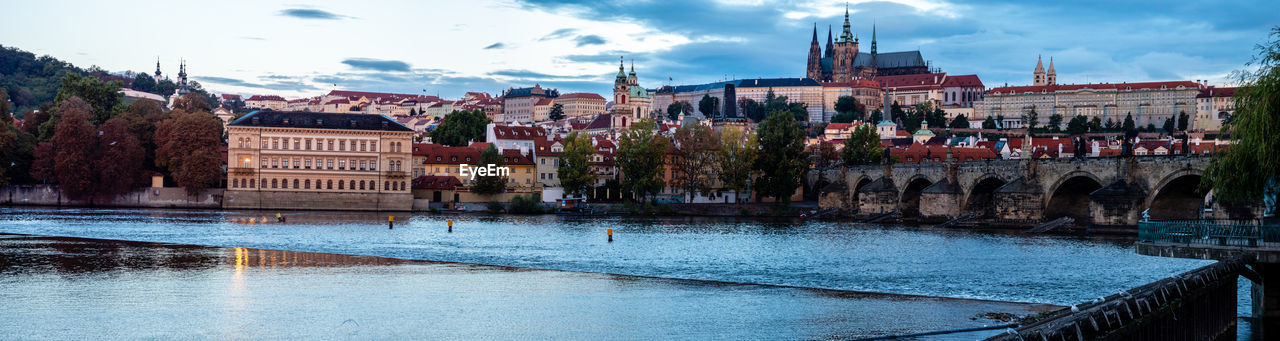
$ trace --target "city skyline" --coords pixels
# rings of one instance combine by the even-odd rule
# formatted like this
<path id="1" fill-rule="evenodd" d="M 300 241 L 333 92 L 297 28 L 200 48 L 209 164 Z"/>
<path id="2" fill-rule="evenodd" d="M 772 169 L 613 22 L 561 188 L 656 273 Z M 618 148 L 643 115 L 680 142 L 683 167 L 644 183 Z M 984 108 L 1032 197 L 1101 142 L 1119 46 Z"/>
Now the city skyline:
<path id="1" fill-rule="evenodd" d="M 635 60 L 641 85 L 652 89 L 665 84 L 698 84 L 729 78 L 804 77 L 805 53 L 815 24 L 822 40 L 829 24 L 838 33 L 846 3 L 841 1 L 770 3 L 758 1 L 720 1 L 689 3 L 601 3 L 498 1 L 482 3 L 382 4 L 374 5 L 333 2 L 302 6 L 285 3 L 235 3 L 210 7 L 171 3 L 51 5 L 40 3 L 13 3 L 14 13 L 54 13 L 59 15 L 24 15 L 0 21 L 2 44 L 69 61 L 84 68 L 94 64 L 110 71 L 153 72 L 157 56 L 166 75 L 176 73 L 179 58 L 187 60 L 190 76 L 212 92 L 310 97 L 335 89 L 414 93 L 457 97 L 467 91 L 498 92 L 509 87 L 541 85 L 571 92 L 608 93 L 619 56 Z M 921 50 L 932 66 L 953 74 L 978 74 L 988 86 L 1029 84 L 1036 57 L 1054 58 L 1062 83 L 1181 80 L 1206 80 L 1220 85 L 1231 71 L 1241 68 L 1276 20 L 1251 9 L 1265 7 L 1265 3 L 1108 4 L 1104 7 L 1078 3 L 1071 7 L 973 2 L 849 2 L 854 34 L 866 40 L 874 22 L 882 50 Z M 119 18 L 174 26 L 100 25 L 84 32 L 70 29 L 93 18 Z"/>

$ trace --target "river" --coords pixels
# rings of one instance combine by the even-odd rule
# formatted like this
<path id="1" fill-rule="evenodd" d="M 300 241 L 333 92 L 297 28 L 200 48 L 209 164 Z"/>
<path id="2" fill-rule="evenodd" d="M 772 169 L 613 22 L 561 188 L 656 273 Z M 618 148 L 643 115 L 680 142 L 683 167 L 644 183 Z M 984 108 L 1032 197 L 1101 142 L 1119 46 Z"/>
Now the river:
<path id="1" fill-rule="evenodd" d="M 527 216 L 396 215 L 394 229 L 388 229 L 386 214 L 344 212 L 283 212 L 287 223 L 276 223 L 275 212 L 241 211 L 17 208 L 0 208 L 0 233 L 184 244 L 216 247 L 195 253 L 232 254 L 224 247 L 383 257 L 446 263 L 396 264 L 405 275 L 389 270 L 361 270 L 354 273 L 378 273 L 390 291 L 407 289 L 404 278 L 422 282 L 466 272 L 477 278 L 460 278 L 506 300 L 485 299 L 483 292 L 454 293 L 477 303 L 477 319 L 494 319 L 499 307 L 529 306 L 529 302 L 548 302 L 542 309 L 559 319 L 515 318 L 520 322 L 539 326 L 526 335 L 494 333 L 477 325 L 444 334 L 365 333 L 376 338 L 414 336 L 446 338 L 485 335 L 500 338 L 655 338 L 665 334 L 632 332 L 609 336 L 601 331 L 625 329 L 612 323 L 594 322 L 611 328 L 567 329 L 565 320 L 593 321 L 590 316 L 613 316 L 614 308 L 600 308 L 602 301 L 573 294 L 580 288 L 586 297 L 617 289 L 615 276 L 601 284 L 601 274 L 620 275 L 642 283 L 621 291 L 618 307 L 654 313 L 626 316 L 653 324 L 687 318 L 660 297 L 704 297 L 708 312 L 704 329 L 684 323 L 664 328 L 673 337 L 685 332 L 716 330 L 723 338 L 846 338 L 966 327 L 998 323 L 967 318 L 942 318 L 938 311 L 969 316 L 986 309 L 1034 312 L 1036 304 L 1063 306 L 1086 301 L 1209 264 L 1205 261 L 1135 255 L 1131 240 L 970 232 L 911 227 L 804 221 L 765 221 L 750 219 Z M 1 284 L 26 288 L 55 287 L 34 299 L 88 286 L 128 287 L 132 282 L 123 276 L 91 276 L 93 280 L 63 279 L 46 271 L 16 271 L 10 263 L 10 275 Z M 458 271 L 459 265 L 511 267 L 528 270 L 519 281 L 555 295 L 539 298 L 519 289 L 508 293 L 502 283 L 514 278 L 475 275 L 476 271 Z M 778 316 L 815 315 L 814 309 L 841 314 L 840 334 L 812 326 L 821 323 L 769 325 L 757 320 L 780 320 Z M 144 268 L 128 270 L 129 275 L 166 281 L 185 276 L 202 278 L 226 272 L 213 267 L 190 274 Z M 349 280 L 353 273 L 301 271 L 312 279 L 290 279 L 285 284 Z M 880 322 L 905 311 L 926 312 L 917 319 L 936 323 L 887 324 Z M 733 326 L 754 326 L 780 333 L 732 334 Z M 286 330 L 261 326 L 259 337 L 287 336 Z M 276 293 L 300 302 L 315 297 L 296 292 Z M 360 301 L 386 301 L 387 297 L 362 292 Z M 264 300 L 264 306 L 282 309 L 290 306 L 277 300 Z M 731 309 L 736 304 L 760 308 L 749 314 Z M 882 307 L 883 317 L 852 306 Z M 7 302 L 31 301 L 34 297 L 18 293 Z M 778 302 L 776 307 L 743 304 L 758 301 Z M 21 259 L 25 251 L 10 251 L 10 259 Z M 173 293 L 160 300 L 179 300 L 186 296 Z M 336 288 L 320 289 L 316 295 L 334 294 Z M 607 242 L 605 229 L 613 229 L 614 242 Z M 320 314 L 331 322 L 343 314 Z M 229 335 L 213 332 L 200 335 L 222 338 Z M 559 334 L 543 329 L 583 331 Z M 922 302 L 944 302 L 932 309 Z M 182 322 L 206 321 L 196 316 Z M 389 303 L 390 311 L 406 310 Z"/>

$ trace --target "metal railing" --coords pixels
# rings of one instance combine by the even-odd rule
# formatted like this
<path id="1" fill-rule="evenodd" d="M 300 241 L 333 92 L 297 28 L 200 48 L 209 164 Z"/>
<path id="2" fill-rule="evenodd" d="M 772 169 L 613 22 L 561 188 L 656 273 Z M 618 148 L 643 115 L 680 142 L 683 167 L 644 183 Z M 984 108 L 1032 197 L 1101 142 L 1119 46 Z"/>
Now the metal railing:
<path id="1" fill-rule="evenodd" d="M 1257 220 L 1163 220 L 1161 221 L 1143 221 L 1138 223 L 1139 241 L 1145 242 L 1192 245 L 1280 248 L 1280 225 L 1274 224 L 1265 224 Z"/>

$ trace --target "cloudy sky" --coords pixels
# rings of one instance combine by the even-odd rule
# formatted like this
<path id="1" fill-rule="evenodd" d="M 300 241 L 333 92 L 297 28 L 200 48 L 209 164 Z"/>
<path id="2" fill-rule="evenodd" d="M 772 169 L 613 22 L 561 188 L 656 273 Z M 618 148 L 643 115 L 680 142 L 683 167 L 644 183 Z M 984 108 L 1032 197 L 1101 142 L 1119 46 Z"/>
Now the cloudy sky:
<path id="1" fill-rule="evenodd" d="M 451 99 L 467 91 L 499 92 L 509 87 L 540 85 L 559 88 L 564 92 L 589 91 L 608 95 L 620 55 L 634 61 L 643 87 L 712 82 L 726 78 L 803 77 L 809 41 L 816 23 L 824 44 L 829 24 L 839 36 L 845 1 L 666 1 L 644 0 L 519 1 L 503 0 L 404 2 L 376 1 L 318 1 L 314 2 L 234 1 L 124 1 L 26 1 L 6 3 L 0 18 L 0 44 L 56 57 L 83 67 L 97 65 L 109 70 L 154 72 L 157 56 L 165 74 L 176 74 L 179 57 L 187 59 L 189 76 L 217 93 L 277 94 L 292 98 L 314 96 L 335 89 L 437 94 Z M 1279 24 L 1272 1 L 1149 1 L 977 2 L 921 0 L 849 1 L 854 31 L 868 50 L 873 22 L 878 28 L 879 51 L 919 50 L 932 65 L 952 74 L 978 74 L 988 87 L 1029 83 L 1037 55 L 1054 58 L 1061 83 L 1206 79 L 1219 84 L 1251 58 L 1254 45 L 1265 41 L 1269 27 Z"/>

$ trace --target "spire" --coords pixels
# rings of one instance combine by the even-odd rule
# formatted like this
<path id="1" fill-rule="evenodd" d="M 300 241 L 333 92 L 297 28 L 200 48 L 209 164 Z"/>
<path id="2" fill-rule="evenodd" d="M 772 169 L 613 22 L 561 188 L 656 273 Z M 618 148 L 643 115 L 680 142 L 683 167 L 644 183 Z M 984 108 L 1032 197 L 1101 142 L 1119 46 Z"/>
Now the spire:
<path id="1" fill-rule="evenodd" d="M 873 20 L 873 33 L 870 52 L 874 55 L 877 54 L 877 50 L 876 29 L 876 24 Z"/>
<path id="2" fill-rule="evenodd" d="M 818 45 L 819 43 L 818 39 L 817 32 L 816 22 L 815 21 L 813 32 L 811 44 L 814 45 Z"/>
<path id="3" fill-rule="evenodd" d="M 628 74 L 632 77 L 634 77 L 636 75 L 634 67 L 634 57 L 631 61 L 630 73 Z"/>
<path id="4" fill-rule="evenodd" d="M 843 31 L 841 37 L 841 42 L 850 42 L 854 40 L 853 36 L 851 32 L 851 26 L 849 16 L 848 5 L 846 2 L 846 8 L 845 19 L 843 25 Z"/>
<path id="5" fill-rule="evenodd" d="M 624 62 L 624 57 L 620 55 L 619 69 L 618 73 L 616 77 L 615 83 L 624 83 L 626 80 L 626 76 Z"/>
<path id="6" fill-rule="evenodd" d="M 159 57 L 157 57 L 156 68 L 155 75 L 157 78 L 161 76 L 160 61 Z"/>
<path id="7" fill-rule="evenodd" d="M 1042 57 L 1038 55 L 1037 60 L 1037 64 L 1035 70 L 1038 74 L 1040 72 L 1044 72 L 1044 69 L 1042 61 Z"/>
<path id="8" fill-rule="evenodd" d="M 1051 74 L 1056 74 L 1054 67 L 1053 57 L 1051 57 L 1051 60 L 1050 65 L 1048 69 L 1048 73 Z"/>
<path id="9" fill-rule="evenodd" d="M 834 53 L 834 48 L 832 36 L 832 27 L 833 26 L 829 25 L 828 37 L 826 45 L 826 51 L 823 57 L 833 57 Z"/>

